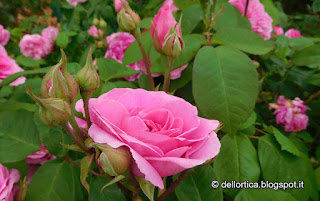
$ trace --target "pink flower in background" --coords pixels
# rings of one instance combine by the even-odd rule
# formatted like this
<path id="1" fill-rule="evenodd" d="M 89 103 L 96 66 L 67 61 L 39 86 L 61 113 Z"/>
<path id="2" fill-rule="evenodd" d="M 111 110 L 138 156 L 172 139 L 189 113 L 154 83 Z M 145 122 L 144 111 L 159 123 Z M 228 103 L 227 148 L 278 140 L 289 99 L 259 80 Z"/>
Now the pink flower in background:
<path id="1" fill-rule="evenodd" d="M 116 88 L 97 98 L 90 98 L 89 113 L 92 121 L 92 125 L 88 131 L 90 136 L 94 142 L 110 146 L 114 148 L 125 146 L 130 150 L 132 157 L 131 171 L 135 176 L 142 177 L 162 189 L 164 188 L 162 177 L 173 175 L 190 168 L 200 165 L 213 158 L 218 154 L 221 146 L 219 141 L 215 132 L 219 127 L 220 123 L 216 120 L 210 120 L 198 117 L 198 113 L 197 108 L 181 98 L 158 91 L 148 91 L 140 89 Z M 83 102 L 81 100 L 76 103 L 76 110 L 84 114 Z"/>
<path id="2" fill-rule="evenodd" d="M 121 1 L 119 0 L 114 0 L 114 3 L 115 9 L 117 13 L 121 11 L 119 10 L 121 10 L 123 6 Z M 129 3 L 125 0 L 123 1 L 128 4 Z"/>
<path id="3" fill-rule="evenodd" d="M 99 30 L 95 27 L 97 26 L 92 25 L 88 31 L 88 33 L 92 36 L 96 38 L 99 38 L 99 34 L 102 35 L 103 35 L 103 31 L 99 29 Z"/>
<path id="4" fill-rule="evenodd" d="M 52 42 L 54 42 L 55 41 L 57 36 L 59 32 L 60 31 L 56 28 L 52 26 L 48 26 L 48 27 L 42 30 L 41 35 L 45 38 Z"/>
<path id="5" fill-rule="evenodd" d="M 20 50 L 24 56 L 28 57 L 32 57 L 34 59 L 39 59 L 43 58 L 49 54 L 52 50 L 53 49 L 52 42 L 48 39 L 38 34 L 35 34 L 31 35 L 28 34 L 24 35 L 19 44 Z"/>
<path id="6" fill-rule="evenodd" d="M 282 27 L 278 26 L 274 26 L 273 28 L 273 32 L 274 30 L 275 34 L 272 34 L 273 37 L 278 35 L 282 35 L 284 33 L 284 29 L 283 31 Z"/>
<path id="7" fill-rule="evenodd" d="M 300 32 L 300 31 L 293 29 L 288 29 L 290 30 L 286 31 L 285 36 L 289 37 L 287 38 L 292 38 L 301 37 L 302 36 Z"/>
<path id="8" fill-rule="evenodd" d="M 307 128 L 308 118 L 309 117 L 305 114 L 307 107 L 301 99 L 296 97 L 294 100 L 287 99 L 286 100 L 284 96 L 279 96 L 279 97 L 276 103 L 271 103 L 269 109 L 275 109 L 274 115 L 275 113 L 276 117 L 276 124 L 284 126 L 285 132 L 298 132 Z"/>
<path id="9" fill-rule="evenodd" d="M 270 39 L 272 30 L 272 24 L 273 20 L 272 19 L 266 11 L 265 12 L 264 5 L 258 0 L 250 0 L 249 3 L 246 16 L 249 20 L 251 24 L 252 28 L 253 31 L 259 34 L 266 40 Z M 240 12 L 242 14 L 244 14 L 247 0 L 229 0 L 229 3 L 236 7 Z"/>
<path id="10" fill-rule="evenodd" d="M 83 3 L 87 1 L 88 0 L 67 0 L 68 3 L 73 6 L 76 7 L 78 3 Z"/>
<path id="11" fill-rule="evenodd" d="M 56 157 L 50 154 L 46 148 L 45 148 L 43 144 L 41 144 L 41 146 L 42 150 L 36 152 L 26 157 L 26 163 L 29 164 L 39 164 L 41 165 L 47 161 L 53 159 L 57 158 Z"/>
<path id="12" fill-rule="evenodd" d="M 107 41 L 109 45 L 106 53 L 104 57 L 113 59 L 121 63 L 125 52 L 132 42 L 136 41 L 135 40 L 134 36 L 128 33 L 122 32 L 117 32 L 119 33 L 114 33 L 107 37 Z M 141 71 L 146 74 L 146 68 L 143 60 L 133 64 L 127 65 L 128 68 L 131 68 L 138 71 Z M 172 71 L 171 75 L 171 79 L 176 79 L 180 77 L 181 76 L 181 72 L 189 65 L 187 64 L 183 65 L 183 66 Z M 137 79 L 141 76 L 141 73 L 136 74 L 125 78 L 129 81 L 133 81 Z M 151 73 L 154 78 L 163 74 Z M 151 63 L 149 60 L 149 64 L 151 67 Z"/>
<path id="13" fill-rule="evenodd" d="M 7 31 L 0 23 L 0 45 L 1 45 L 5 46 L 8 42 L 10 38 L 10 34 L 9 31 Z"/>
<path id="14" fill-rule="evenodd" d="M 175 7 L 174 0 L 165 0 L 162 6 L 170 6 L 168 7 L 172 10 L 170 11 L 177 11 L 179 9 L 176 5 Z"/>
<path id="15" fill-rule="evenodd" d="M 4 47 L 0 45 L 0 82 L 1 84 L 2 80 L 11 75 L 15 73 L 23 71 L 23 69 L 19 67 L 13 59 L 8 56 L 6 51 Z M 10 86 L 17 86 L 21 84 L 25 83 L 26 78 L 24 77 L 20 77 L 10 84 Z"/>
<path id="16" fill-rule="evenodd" d="M 15 169 L 11 169 L 10 171 L 4 166 L 0 163 L 0 200 L 3 201 L 14 201 L 14 197 L 16 193 L 19 189 L 19 186 L 13 184 L 20 180 L 20 175 L 19 171 Z"/>

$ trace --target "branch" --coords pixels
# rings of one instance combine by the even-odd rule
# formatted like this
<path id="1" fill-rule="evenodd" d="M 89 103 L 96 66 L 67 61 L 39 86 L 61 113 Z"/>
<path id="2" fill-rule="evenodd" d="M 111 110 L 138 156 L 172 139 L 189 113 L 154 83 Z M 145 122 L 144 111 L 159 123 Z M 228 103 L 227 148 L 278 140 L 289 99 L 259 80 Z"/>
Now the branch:
<path id="1" fill-rule="evenodd" d="M 319 96 L 320 98 L 320 91 L 319 91 L 315 93 L 310 96 L 304 103 L 306 105 L 317 99 Z"/>

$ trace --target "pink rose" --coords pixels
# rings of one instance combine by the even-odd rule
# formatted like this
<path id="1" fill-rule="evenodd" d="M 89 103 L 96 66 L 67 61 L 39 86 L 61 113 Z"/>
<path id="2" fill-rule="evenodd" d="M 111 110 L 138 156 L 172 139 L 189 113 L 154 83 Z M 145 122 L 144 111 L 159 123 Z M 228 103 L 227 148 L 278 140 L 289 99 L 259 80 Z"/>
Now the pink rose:
<path id="1" fill-rule="evenodd" d="M 35 34 L 31 35 L 28 34 L 24 35 L 19 44 L 20 49 L 23 55 L 27 57 L 31 57 L 34 59 L 39 59 L 43 58 L 49 54 L 52 50 L 53 49 L 52 42 L 48 39 L 38 34 Z"/>
<path id="2" fill-rule="evenodd" d="M 257 0 L 250 0 L 249 3 L 246 16 L 249 20 L 251 24 L 252 28 L 253 31 L 261 35 L 265 40 L 270 39 L 272 30 L 272 24 L 273 20 L 272 19 L 264 9 L 264 5 L 259 2 L 261 1 Z M 236 7 L 240 12 L 240 13 L 244 14 L 247 0 L 229 0 L 229 3 Z"/>
<path id="3" fill-rule="evenodd" d="M 67 0 L 68 3 L 73 6 L 76 7 L 78 3 L 83 3 L 87 1 L 88 0 Z"/>
<path id="4" fill-rule="evenodd" d="M 1 45 L 5 46 L 8 42 L 10 38 L 10 34 L 9 31 L 7 31 L 0 23 L 0 45 Z"/>
<path id="5" fill-rule="evenodd" d="M 107 37 L 107 41 L 109 45 L 106 53 L 104 57 L 113 59 L 121 63 L 125 52 L 132 42 L 136 41 L 135 40 L 134 36 L 128 33 L 122 32 L 116 32 L 118 33 L 114 33 Z M 133 64 L 127 65 L 128 68 L 131 68 L 138 71 L 142 71 L 143 73 L 147 74 L 146 68 L 143 60 Z M 183 65 L 183 66 L 176 69 L 171 72 L 171 79 L 176 79 L 180 77 L 181 76 L 181 72 L 189 65 L 187 64 Z M 129 81 L 133 81 L 137 79 L 141 76 L 141 73 L 136 74 L 125 78 Z M 154 78 L 163 74 L 151 73 Z M 149 60 L 149 64 L 151 67 L 151 63 Z"/>
<path id="6" fill-rule="evenodd" d="M 135 176 L 142 177 L 149 181 L 163 190 L 164 185 L 161 177 L 164 177 L 176 174 L 184 170 L 200 165 L 216 156 L 219 152 L 220 148 L 220 143 L 215 132 L 219 127 L 219 122 L 216 120 L 208 120 L 197 116 L 197 108 L 181 98 L 158 91 L 148 91 L 140 89 L 116 88 L 97 98 L 90 99 L 89 112 L 92 121 L 92 125 L 88 132 L 94 142 L 110 146 L 114 148 L 125 146 L 130 150 L 132 157 L 131 171 Z M 82 99 L 76 103 L 76 110 L 84 114 L 83 104 Z"/>
<path id="7" fill-rule="evenodd" d="M 285 36 L 289 37 L 287 38 L 292 38 L 301 37 L 302 36 L 300 32 L 300 31 L 293 29 L 288 29 L 290 30 L 286 31 Z"/>
<path id="8" fill-rule="evenodd" d="M 6 51 L 4 47 L 0 45 L 0 82 L 8 76 L 18 72 L 23 71 L 23 69 L 18 66 L 15 61 L 8 56 Z M 17 86 L 21 84 L 25 83 L 26 78 L 24 77 L 20 77 L 10 84 L 10 86 Z"/>
<path id="9" fill-rule="evenodd" d="M 47 161 L 53 159 L 57 158 L 56 157 L 50 154 L 46 148 L 45 148 L 43 144 L 41 144 L 41 148 L 42 150 L 36 152 L 26 157 L 26 163 L 29 164 L 39 164 L 41 165 Z"/>
<path id="10" fill-rule="evenodd" d="M 121 11 L 119 10 L 121 10 L 123 6 L 121 1 L 119 0 L 114 0 L 114 3 L 115 9 L 117 13 Z M 128 4 L 129 3 L 125 0 L 123 1 Z"/>
<path id="11" fill-rule="evenodd" d="M 284 29 L 283 31 L 282 27 L 278 26 L 275 26 L 274 25 L 273 30 L 275 33 L 276 34 L 271 34 L 273 37 L 278 35 L 282 35 L 284 33 Z"/>
<path id="12" fill-rule="evenodd" d="M 161 50 L 164 45 L 164 40 L 166 36 L 172 27 L 174 27 L 177 23 L 172 14 L 172 11 L 169 6 L 168 7 L 167 5 L 160 8 L 157 14 L 154 18 L 152 22 L 151 29 L 151 34 L 153 41 L 154 46 L 157 51 L 161 51 Z M 181 38 L 181 33 L 179 29 L 179 27 L 177 27 L 177 33 Z"/>
<path id="13" fill-rule="evenodd" d="M 0 163 L 0 200 L 3 201 L 14 201 L 14 197 L 16 193 L 19 189 L 19 186 L 13 184 L 20 180 L 20 175 L 19 171 L 15 169 L 11 169 L 10 171 L 4 166 Z"/>
<path id="14" fill-rule="evenodd" d="M 307 128 L 308 118 L 309 117 L 305 114 L 307 107 L 304 103 L 300 98 L 296 98 L 293 100 L 287 99 L 286 100 L 284 96 L 279 96 L 279 97 L 276 103 L 273 103 L 269 104 L 269 109 L 275 109 L 274 115 L 275 113 L 276 117 L 276 124 L 284 126 L 285 132 L 298 132 Z"/>
<path id="15" fill-rule="evenodd" d="M 92 36 L 96 38 L 99 38 L 99 35 L 103 35 L 103 31 L 99 29 L 99 30 L 95 27 L 97 26 L 92 25 L 88 31 L 88 33 Z"/>
<path id="16" fill-rule="evenodd" d="M 59 31 L 58 29 L 52 26 L 48 26 L 47 28 L 43 29 L 41 33 L 43 37 L 49 39 L 47 40 L 51 41 L 51 43 L 56 40 L 57 34 L 58 36 Z"/>
<path id="17" fill-rule="evenodd" d="M 175 7 L 174 0 L 165 0 L 162 6 L 169 6 L 172 11 L 176 11 L 180 9 L 176 6 Z"/>

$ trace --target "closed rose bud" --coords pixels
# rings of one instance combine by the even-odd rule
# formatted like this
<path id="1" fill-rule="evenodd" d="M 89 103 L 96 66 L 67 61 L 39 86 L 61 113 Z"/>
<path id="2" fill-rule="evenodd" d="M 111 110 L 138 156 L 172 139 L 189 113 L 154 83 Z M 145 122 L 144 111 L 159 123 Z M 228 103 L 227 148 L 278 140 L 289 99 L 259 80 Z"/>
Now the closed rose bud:
<path id="1" fill-rule="evenodd" d="M 99 159 L 102 169 L 108 174 L 112 176 L 122 175 L 126 173 L 129 169 L 131 162 L 131 155 L 127 148 L 123 146 L 118 148 L 107 147 L 103 146 L 105 147 L 100 147 L 101 153 L 99 157 Z"/>
<path id="2" fill-rule="evenodd" d="M 100 19 L 99 24 L 99 28 L 104 29 L 107 27 L 107 24 L 105 20 L 101 18 Z"/>
<path id="3" fill-rule="evenodd" d="M 151 27 L 151 35 L 153 40 L 153 44 L 156 50 L 157 51 L 162 54 L 173 57 L 180 55 L 183 50 L 184 46 L 180 30 L 180 26 L 177 23 L 172 14 L 172 12 L 169 6 L 162 6 L 164 7 L 160 8 L 157 14 L 154 18 Z"/>
<path id="4" fill-rule="evenodd" d="M 65 125 L 69 120 L 71 116 L 71 108 L 69 103 L 68 103 L 62 99 L 57 98 L 53 98 L 43 99 L 35 96 L 30 89 L 27 88 L 27 92 L 36 103 L 40 106 L 39 115 L 42 121 L 46 124 L 52 126 Z"/>
<path id="5" fill-rule="evenodd" d="M 126 32 L 131 32 L 135 31 L 140 23 L 141 20 L 138 14 L 137 14 L 133 11 L 132 10 L 128 4 L 127 4 L 122 0 L 121 0 L 122 2 L 123 7 L 119 13 L 118 11 L 117 19 L 120 29 Z"/>
<path id="6" fill-rule="evenodd" d="M 93 21 L 93 25 L 97 27 L 99 26 L 100 22 L 100 20 L 99 19 L 95 17 Z"/>
<path id="7" fill-rule="evenodd" d="M 95 69 L 92 59 L 92 46 L 88 54 L 86 63 L 84 67 L 78 72 L 76 76 L 76 80 L 79 86 L 81 91 L 87 91 L 91 92 L 99 88 L 100 83 L 100 79 L 98 74 Z"/>
<path id="8" fill-rule="evenodd" d="M 122 0 L 114 0 L 114 5 L 117 13 L 120 12 L 123 6 L 122 2 L 121 1 Z M 123 2 L 125 2 L 127 4 L 129 3 L 125 0 Z"/>
<path id="9" fill-rule="evenodd" d="M 169 35 L 166 36 L 163 42 L 163 46 L 162 51 L 164 55 L 171 57 L 175 57 L 173 58 L 180 56 L 184 48 L 184 43 L 181 37 L 175 32 L 173 34 Z"/>
<path id="10" fill-rule="evenodd" d="M 72 75 L 68 73 L 66 65 L 67 63 L 66 55 L 61 48 L 62 57 L 61 61 L 56 65 L 51 68 L 45 76 L 42 83 L 41 88 L 41 93 L 44 98 L 60 98 L 66 101 L 71 104 L 72 103 L 73 103 L 78 93 L 78 86 L 75 80 Z"/>

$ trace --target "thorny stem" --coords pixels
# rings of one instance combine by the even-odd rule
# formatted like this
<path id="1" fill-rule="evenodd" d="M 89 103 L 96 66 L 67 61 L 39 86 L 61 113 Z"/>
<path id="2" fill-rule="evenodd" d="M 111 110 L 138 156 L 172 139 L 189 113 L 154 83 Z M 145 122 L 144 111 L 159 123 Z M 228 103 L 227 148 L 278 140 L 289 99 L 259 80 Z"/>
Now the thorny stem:
<path id="1" fill-rule="evenodd" d="M 149 62 L 142 43 L 141 37 L 141 33 L 139 29 L 135 31 L 134 34 L 133 34 L 138 43 L 140 50 L 142 54 L 145 65 L 147 72 L 148 77 L 152 92 L 153 91 L 155 91 L 155 86 L 153 78 L 151 74 L 151 72 Z"/>
<path id="2" fill-rule="evenodd" d="M 168 65 L 168 68 L 166 68 L 165 77 L 163 91 L 166 91 L 164 92 L 168 93 L 170 85 L 171 73 L 173 66 L 174 58 L 170 57 L 167 57 L 168 63 L 167 61 Z"/>
<path id="3" fill-rule="evenodd" d="M 251 0 L 247 0 L 246 2 L 245 13 L 244 11 L 244 16 L 245 18 L 248 10 L 249 2 Z"/>
<path id="4" fill-rule="evenodd" d="M 84 108 L 85 112 L 86 120 L 88 128 L 89 129 L 91 125 L 91 122 L 89 112 L 89 100 L 92 94 L 92 92 L 90 93 L 91 92 L 87 93 L 89 92 L 81 92 L 81 95 L 83 99 Z"/>
<path id="5" fill-rule="evenodd" d="M 79 167 L 80 167 L 82 166 L 78 163 L 74 161 L 67 156 L 66 156 L 62 158 L 64 160 L 75 165 Z M 106 177 L 106 175 L 101 174 L 94 171 L 90 169 L 91 170 L 87 171 L 96 176 L 102 177 Z"/>
<path id="6" fill-rule="evenodd" d="M 268 133 L 264 131 L 257 128 L 255 128 L 256 130 L 257 131 L 263 134 L 268 135 Z"/>
<path id="7" fill-rule="evenodd" d="M 179 175 L 179 176 L 165 192 L 164 190 L 164 193 L 156 200 L 159 201 L 163 201 L 168 195 L 172 193 L 175 189 L 182 181 L 185 177 L 189 175 L 192 169 L 187 169 L 189 170 L 186 170 Z"/>
<path id="8" fill-rule="evenodd" d="M 74 142 L 87 154 L 90 154 L 88 150 L 84 145 L 83 141 L 82 141 L 76 136 L 74 132 L 71 131 L 68 124 L 64 125 L 63 127 Z"/>
<path id="9" fill-rule="evenodd" d="M 317 91 L 317 92 L 311 95 L 311 96 L 303 103 L 307 105 L 308 104 L 315 100 L 319 97 L 320 97 L 320 91 Z"/>

